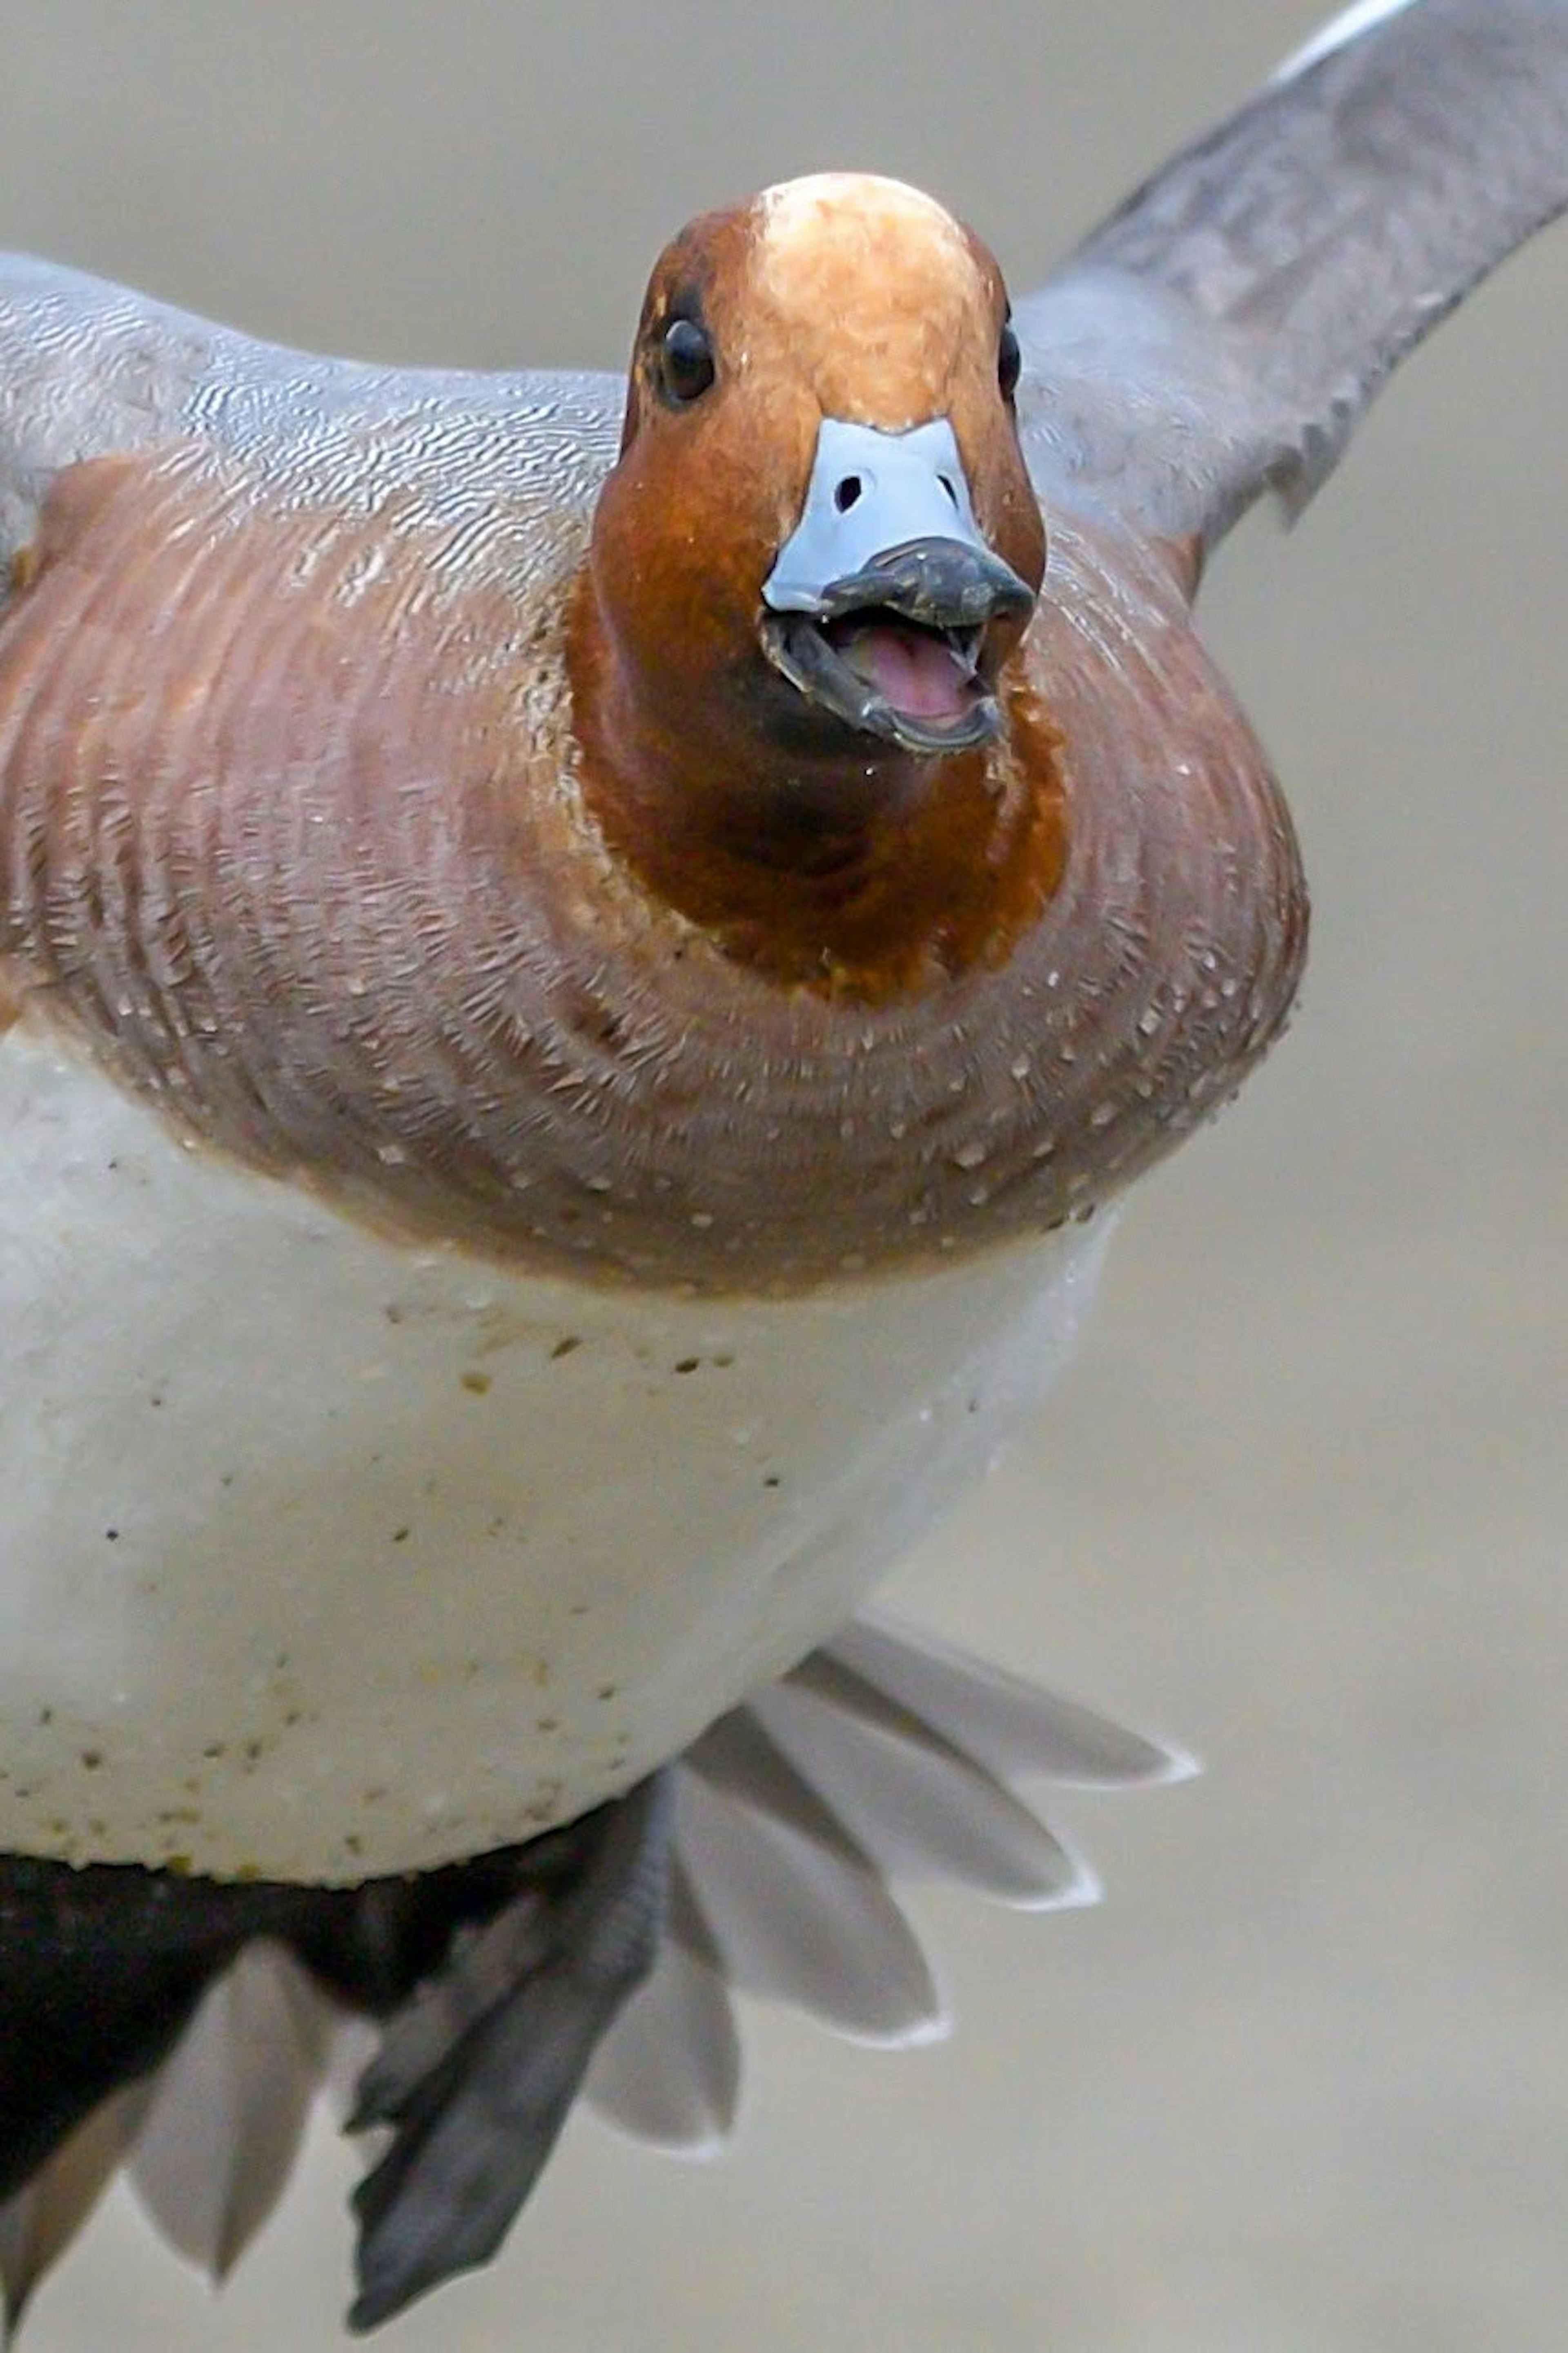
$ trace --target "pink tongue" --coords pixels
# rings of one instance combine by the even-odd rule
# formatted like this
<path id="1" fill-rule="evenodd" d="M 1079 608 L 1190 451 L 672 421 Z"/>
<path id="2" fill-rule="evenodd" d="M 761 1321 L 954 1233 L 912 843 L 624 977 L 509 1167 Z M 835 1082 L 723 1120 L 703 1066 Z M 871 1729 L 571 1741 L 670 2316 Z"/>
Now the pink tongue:
<path id="1" fill-rule="evenodd" d="M 967 676 L 947 643 L 929 632 L 887 621 L 854 626 L 834 642 L 841 659 L 871 686 L 893 710 L 913 716 L 937 720 L 961 717 L 969 708 L 973 698 Z"/>

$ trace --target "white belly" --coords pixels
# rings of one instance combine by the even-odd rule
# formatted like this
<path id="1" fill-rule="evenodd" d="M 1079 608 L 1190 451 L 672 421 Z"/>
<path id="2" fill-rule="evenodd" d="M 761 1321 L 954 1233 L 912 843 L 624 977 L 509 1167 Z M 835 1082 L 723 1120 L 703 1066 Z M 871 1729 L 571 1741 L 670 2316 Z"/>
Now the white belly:
<path id="1" fill-rule="evenodd" d="M 218 1873 L 336 1880 L 431 1864 L 526 1836 L 626 1786 L 826 1635 L 985 1458 L 1068 1354 L 1100 1260 L 1101 1228 L 1078 1229 L 933 1273 L 795 1302 L 710 1302 L 589 1289 L 388 1244 L 289 1188 L 184 1151 L 143 1109 L 12 1032 L 0 1061 L 0 1850 L 167 1862 Z"/>

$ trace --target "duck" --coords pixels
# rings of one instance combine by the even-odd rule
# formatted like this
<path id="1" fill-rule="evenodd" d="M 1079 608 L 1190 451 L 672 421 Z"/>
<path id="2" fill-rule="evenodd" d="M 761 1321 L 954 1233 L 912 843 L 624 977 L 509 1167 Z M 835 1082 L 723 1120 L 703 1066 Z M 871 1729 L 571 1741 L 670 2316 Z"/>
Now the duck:
<path id="1" fill-rule="evenodd" d="M 5 1737 L 0 1812 L 9 2062 L 5 2229 L 13 2308 L 38 2276 L 47 2186 L 96 2130 L 94 2178 L 142 2147 L 181 2232 L 174 2129 L 209 2001 L 259 1965 L 307 2002 L 382 2019 L 353 2119 L 389 2143 L 361 2187 L 358 2327 L 371 2327 L 500 2243 L 592 2067 L 630 2112 L 685 2036 L 707 2122 L 723 2106 L 725 1978 L 779 1975 L 755 1913 L 810 1882 L 826 1977 L 895 1985 L 893 2032 L 928 2003 L 881 1883 L 908 1861 L 910 1778 L 939 1767 L 981 1822 L 994 1893 L 1056 1901 L 1083 1883 L 1012 1810 L 1011 1773 L 1152 1779 L 1180 1760 L 858 1611 L 879 1577 L 979 1472 L 1070 1353 L 1123 1189 L 1226 1102 L 1285 1024 L 1306 945 L 1302 868 L 1278 785 L 1189 617 L 1207 557 L 1265 489 L 1305 502 L 1381 379 L 1450 301 L 1564 203 L 1565 12 L 1417 0 L 1354 22 L 1159 177 L 1016 311 L 987 248 L 926 195 L 864 174 L 816 174 L 690 224 L 655 266 L 626 380 L 384 371 L 284 353 L 43 264 L 0 272 L 0 507 L 11 588 L 0 622 L 0 1100 L 5 1114 Z M 890 1752 L 903 1778 L 882 1821 L 865 1796 Z M 882 1940 L 834 1955 L 833 1904 Z M 1333 237 L 1323 237 L 1322 140 L 1336 143 Z M 1311 179 L 1310 258 L 1292 206 Z"/>

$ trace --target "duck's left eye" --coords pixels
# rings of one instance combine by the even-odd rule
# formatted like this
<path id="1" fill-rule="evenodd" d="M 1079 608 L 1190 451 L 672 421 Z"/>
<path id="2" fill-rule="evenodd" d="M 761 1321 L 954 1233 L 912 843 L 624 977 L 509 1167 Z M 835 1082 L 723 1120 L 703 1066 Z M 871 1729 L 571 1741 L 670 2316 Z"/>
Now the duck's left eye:
<path id="1" fill-rule="evenodd" d="M 997 370 L 999 388 L 1004 398 L 1010 401 L 1014 397 L 1021 369 L 1021 351 L 1017 336 L 1011 322 L 1005 322 L 1001 332 L 998 351 Z"/>
<path id="2" fill-rule="evenodd" d="M 705 329 L 692 319 L 678 318 L 667 328 L 660 349 L 660 373 L 664 391 L 674 405 L 685 406 L 698 399 L 714 381 L 715 364 L 710 339 Z"/>

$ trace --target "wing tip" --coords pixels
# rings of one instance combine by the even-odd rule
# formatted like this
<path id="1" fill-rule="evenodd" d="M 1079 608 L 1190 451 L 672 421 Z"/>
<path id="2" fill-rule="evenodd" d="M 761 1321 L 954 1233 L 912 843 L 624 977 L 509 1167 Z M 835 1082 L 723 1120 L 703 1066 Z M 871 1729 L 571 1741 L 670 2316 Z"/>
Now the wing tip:
<path id="1" fill-rule="evenodd" d="M 1149 1770 L 1138 1778 L 1138 1786 L 1175 1786 L 1201 1778 L 1205 1771 L 1202 1760 L 1182 1744 L 1141 1735 L 1151 1753 Z"/>
<path id="2" fill-rule="evenodd" d="M 1035 1915 L 1090 1909 L 1103 1902 L 1106 1888 L 1102 1877 L 1089 1858 L 1061 1838 L 1059 1831 L 1055 1838 L 1072 1865 L 1072 1875 L 1036 1889 L 1000 1898 L 1006 1909 Z"/>
<path id="3" fill-rule="evenodd" d="M 1410 0 L 1356 0 L 1356 4 L 1345 8 L 1325 22 L 1303 45 L 1292 51 L 1270 77 L 1268 87 L 1276 87 L 1306 73 L 1335 51 L 1412 5 Z"/>

